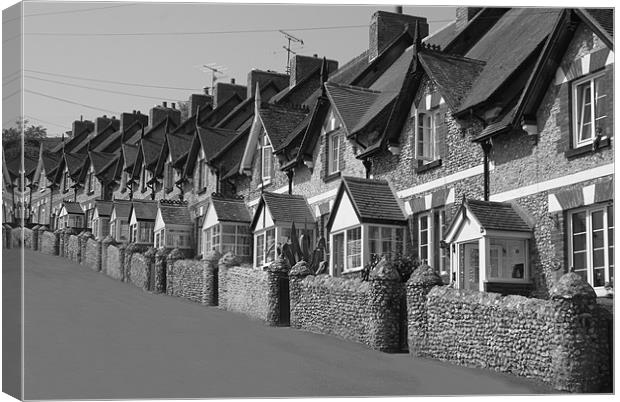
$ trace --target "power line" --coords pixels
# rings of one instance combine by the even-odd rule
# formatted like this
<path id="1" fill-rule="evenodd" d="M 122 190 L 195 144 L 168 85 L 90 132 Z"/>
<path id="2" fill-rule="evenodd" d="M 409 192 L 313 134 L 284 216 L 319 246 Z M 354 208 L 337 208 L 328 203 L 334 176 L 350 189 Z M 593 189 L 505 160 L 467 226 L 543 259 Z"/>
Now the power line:
<path id="1" fill-rule="evenodd" d="M 28 119 L 35 120 L 43 123 L 50 124 L 56 126 L 60 128 L 66 129 L 70 128 L 70 127 L 66 125 L 62 125 L 49 121 L 38 118 L 31 115 L 25 115 L 24 117 Z"/>
<path id="2" fill-rule="evenodd" d="M 149 96 L 119 91 L 110 90 L 88 86 L 59 81 L 36 77 L 30 76 L 24 76 L 28 79 L 32 79 L 64 85 L 74 87 L 92 90 L 98 91 L 115 94 L 118 94 L 156 100 L 160 101 L 163 99 L 170 99 L 166 97 L 159 97 Z M 183 102 L 183 100 L 175 99 L 171 99 L 179 102 Z"/>
<path id="3" fill-rule="evenodd" d="M 133 83 L 127 82 L 108 80 L 98 79 L 90 77 L 82 77 L 63 74 L 53 73 L 42 71 L 26 69 L 24 71 L 28 72 L 41 74 L 61 77 L 74 79 L 79 80 L 83 80 L 97 82 L 108 83 L 120 85 L 141 87 L 162 89 L 183 90 L 203 90 L 200 88 L 174 87 L 154 85 Z"/>
<path id="4" fill-rule="evenodd" d="M 59 101 L 88 108 L 94 110 L 98 111 L 102 111 L 113 114 L 121 114 L 117 111 L 114 111 L 107 109 L 97 107 L 80 103 L 62 98 L 57 97 L 31 90 L 25 89 L 24 91 L 28 93 L 35 94 L 44 97 Z"/>
<path id="5" fill-rule="evenodd" d="M 16 80 L 21 78 L 22 76 L 20 75 L 18 76 L 17 76 L 9 80 L 2 83 L 3 87 L 5 85 L 7 85 L 12 82 Z"/>
<path id="6" fill-rule="evenodd" d="M 132 6 L 139 3 L 133 3 L 131 4 L 125 4 L 109 6 L 104 7 L 100 7 L 85 9 L 75 10 L 71 10 L 52 12 L 48 12 L 32 14 L 26 14 L 22 16 L 13 18 L 7 20 L 3 20 L 3 23 L 12 22 L 10 21 L 18 20 L 22 18 L 43 16 L 63 14 L 69 14 L 101 10 L 121 7 Z"/>
<path id="7" fill-rule="evenodd" d="M 3 101 L 15 95 L 20 93 L 21 92 L 21 88 L 8 95 L 2 97 Z"/>

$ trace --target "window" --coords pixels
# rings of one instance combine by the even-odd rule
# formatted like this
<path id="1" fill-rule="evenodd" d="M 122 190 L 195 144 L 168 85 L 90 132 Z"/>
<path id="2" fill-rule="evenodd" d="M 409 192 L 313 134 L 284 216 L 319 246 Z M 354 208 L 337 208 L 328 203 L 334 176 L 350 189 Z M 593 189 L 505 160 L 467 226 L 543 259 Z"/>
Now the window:
<path id="1" fill-rule="evenodd" d="M 124 221 L 120 221 L 120 229 L 119 240 L 122 241 L 127 241 L 130 237 L 130 228 L 128 222 Z M 135 237 L 135 232 L 134 234 L 134 239 Z"/>
<path id="2" fill-rule="evenodd" d="M 114 240 L 118 241 L 120 239 L 117 237 L 116 230 L 116 221 L 111 221 L 110 226 L 110 234 L 113 236 Z M 103 235 L 102 236 L 103 238 Z"/>
<path id="3" fill-rule="evenodd" d="M 88 228 L 91 228 L 92 222 L 92 218 L 94 211 L 94 209 L 88 209 L 85 211 L 86 217 L 86 223 Z"/>
<path id="4" fill-rule="evenodd" d="M 99 228 L 101 238 L 103 238 L 109 235 L 110 231 L 109 220 L 105 219 L 99 219 L 99 224 L 100 230 Z"/>
<path id="5" fill-rule="evenodd" d="M 356 228 L 347 230 L 346 250 L 347 262 L 347 269 L 351 269 L 360 268 L 362 264 L 361 245 L 362 247 L 361 230 L 361 226 Z"/>
<path id="6" fill-rule="evenodd" d="M 333 254 L 332 261 L 333 266 L 332 271 L 332 275 L 337 276 L 341 273 L 362 268 L 362 230 L 361 225 L 353 228 L 336 233 L 332 235 L 333 248 L 332 249 Z"/>
<path id="7" fill-rule="evenodd" d="M 167 247 L 176 248 L 174 247 L 183 248 L 190 248 L 190 233 L 186 230 L 182 230 L 166 229 L 164 234 L 162 230 L 162 243 Z M 165 242 L 163 237 L 165 234 Z"/>
<path id="8" fill-rule="evenodd" d="M 614 265 L 613 256 L 614 247 L 613 242 L 613 205 L 581 209 L 570 214 L 569 223 L 570 244 L 569 263 L 576 273 L 580 275 L 593 287 L 604 287 L 606 282 L 613 281 L 613 269 Z"/>
<path id="9" fill-rule="evenodd" d="M 97 219 L 92 221 L 92 231 L 93 235 L 98 236 L 98 226 L 99 220 Z"/>
<path id="10" fill-rule="evenodd" d="M 603 73 L 577 80 L 573 85 L 573 117 L 574 115 L 573 132 L 574 144 L 575 148 L 592 143 L 597 134 L 597 132 L 606 117 L 605 110 L 606 95 L 602 92 L 602 83 Z"/>
<path id="11" fill-rule="evenodd" d="M 146 191 L 146 184 L 148 180 L 146 176 L 147 171 L 146 170 L 144 165 L 143 164 L 142 168 L 140 180 L 140 191 L 142 192 Z"/>
<path id="12" fill-rule="evenodd" d="M 418 215 L 418 256 L 421 262 L 428 264 L 441 274 L 445 273 L 449 268 L 449 250 L 441 247 L 442 242 L 447 223 L 446 218 L 445 209 L 441 208 L 426 213 Z"/>
<path id="13" fill-rule="evenodd" d="M 262 147 L 261 145 L 262 152 L 262 156 L 261 177 L 263 181 L 269 182 L 272 176 L 273 164 L 272 157 L 273 159 L 273 150 L 267 135 L 263 135 L 262 140 Z"/>
<path id="14" fill-rule="evenodd" d="M 269 264 L 274 261 L 275 257 L 275 227 L 258 233 L 255 236 L 255 243 L 256 247 L 255 255 L 256 267 L 262 267 Z"/>
<path id="15" fill-rule="evenodd" d="M 138 225 L 139 233 L 138 242 L 145 243 L 152 243 L 153 241 L 153 236 L 154 222 L 140 222 Z"/>
<path id="16" fill-rule="evenodd" d="M 328 174 L 333 174 L 338 172 L 342 169 L 341 162 L 342 157 L 344 142 L 344 134 L 339 132 L 335 132 L 328 136 Z"/>
<path id="17" fill-rule="evenodd" d="M 164 231 L 160 231 L 155 234 L 155 245 L 154 243 L 155 248 L 157 248 L 161 247 L 160 239 L 161 233 Z"/>
<path id="18" fill-rule="evenodd" d="M 427 111 L 429 112 L 419 113 L 417 125 L 418 125 L 416 151 L 416 158 L 425 162 L 430 162 L 436 160 L 438 157 L 435 146 L 437 135 L 438 127 L 441 123 L 441 117 L 439 111 Z"/>
<path id="19" fill-rule="evenodd" d="M 208 176 L 208 167 L 205 160 L 199 160 L 198 165 L 197 164 L 198 170 L 197 191 L 201 191 L 205 189 L 206 189 L 208 182 L 207 184 Z"/>
<path id="20" fill-rule="evenodd" d="M 404 234 L 404 229 L 391 227 L 369 226 L 369 244 L 370 256 L 380 258 L 383 256 L 390 258 L 398 254 L 403 254 Z"/>
<path id="21" fill-rule="evenodd" d="M 69 175 L 67 171 L 64 172 L 63 181 L 63 192 L 69 191 L 68 190 L 70 185 L 69 182 Z"/>

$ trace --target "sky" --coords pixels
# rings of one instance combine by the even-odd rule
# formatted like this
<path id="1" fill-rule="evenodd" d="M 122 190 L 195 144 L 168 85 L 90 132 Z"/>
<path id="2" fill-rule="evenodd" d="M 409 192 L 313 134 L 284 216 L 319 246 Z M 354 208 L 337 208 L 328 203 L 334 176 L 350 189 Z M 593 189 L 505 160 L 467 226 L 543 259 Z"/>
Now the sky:
<path id="1" fill-rule="evenodd" d="M 290 4 L 284 5 L 254 4 L 94 2 L 47 2 L 25 1 L 23 11 L 23 35 L 19 34 L 22 21 L 6 10 L 3 14 L 3 129 L 12 126 L 19 113 L 19 62 L 6 57 L 8 50 L 18 50 L 23 43 L 23 96 L 24 114 L 31 124 L 40 124 L 48 128 L 48 136 L 55 136 L 70 129 L 73 120 L 90 119 L 103 115 L 119 117 L 120 113 L 138 110 L 146 114 L 152 107 L 163 102 L 186 101 L 191 93 L 202 93 L 203 87 L 211 85 L 212 74 L 202 66 L 211 65 L 224 70 L 222 74 L 216 74 L 218 80 L 229 83 L 232 77 L 239 84 L 245 85 L 248 73 L 252 68 L 285 72 L 287 38 L 277 30 L 283 30 L 304 42 L 292 43 L 292 49 L 299 54 L 324 56 L 338 61 L 342 65 L 368 48 L 368 28 L 372 14 L 378 10 L 394 11 L 394 5 L 375 6 Z M 448 24 L 455 16 L 455 7 L 416 7 L 404 5 L 404 13 L 427 17 L 431 33 Z"/>

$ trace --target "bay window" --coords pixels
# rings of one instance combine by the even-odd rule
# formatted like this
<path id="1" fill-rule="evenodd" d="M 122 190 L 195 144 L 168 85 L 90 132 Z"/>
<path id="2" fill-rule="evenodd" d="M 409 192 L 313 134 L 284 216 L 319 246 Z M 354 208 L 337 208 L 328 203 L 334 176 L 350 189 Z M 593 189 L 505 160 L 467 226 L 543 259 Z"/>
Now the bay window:
<path id="1" fill-rule="evenodd" d="M 374 257 L 380 258 L 384 256 L 391 258 L 398 254 L 402 254 L 404 249 L 404 229 L 384 226 L 369 226 L 369 250 L 371 258 Z"/>
<path id="2" fill-rule="evenodd" d="M 270 229 L 264 230 L 255 234 L 255 267 L 262 267 L 269 264 L 275 260 L 276 247 L 275 242 L 275 227 Z"/>
<path id="3" fill-rule="evenodd" d="M 614 277 L 614 259 L 613 255 L 614 247 L 613 230 L 614 226 L 613 219 L 613 205 L 607 206 L 595 206 L 570 212 L 568 221 L 569 229 L 569 264 L 574 270 L 578 274 L 593 287 L 600 292 L 607 282 L 612 282 Z"/>
<path id="4" fill-rule="evenodd" d="M 597 134 L 597 132 L 606 117 L 606 110 L 605 103 L 607 99 L 602 87 L 603 72 L 577 80 L 573 85 L 573 143 L 575 148 L 592 143 Z"/>
<path id="5" fill-rule="evenodd" d="M 441 274 L 445 274 L 449 268 L 449 253 L 447 249 L 441 247 L 445 230 L 447 225 L 446 218 L 445 209 L 441 208 L 425 213 L 419 215 L 417 220 L 418 242 L 418 257 L 422 263 L 426 263 L 435 269 L 435 271 Z"/>
<path id="6" fill-rule="evenodd" d="M 204 230 L 203 238 L 204 246 L 203 248 L 205 256 L 209 251 L 216 250 L 223 254 L 230 251 L 240 257 L 250 257 L 251 241 L 251 235 L 247 224 L 220 223 Z"/>

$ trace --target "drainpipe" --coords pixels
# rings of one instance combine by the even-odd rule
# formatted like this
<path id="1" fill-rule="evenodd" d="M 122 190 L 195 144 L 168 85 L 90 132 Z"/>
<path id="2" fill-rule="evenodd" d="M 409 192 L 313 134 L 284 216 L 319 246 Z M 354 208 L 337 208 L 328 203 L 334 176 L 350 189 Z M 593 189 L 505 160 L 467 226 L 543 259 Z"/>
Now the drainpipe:
<path id="1" fill-rule="evenodd" d="M 370 179 L 372 165 L 372 161 L 368 158 L 367 158 L 362 161 L 365 171 L 366 179 Z"/>
<path id="2" fill-rule="evenodd" d="M 286 173 L 286 174 L 288 178 L 288 194 L 291 195 L 292 195 L 293 180 L 294 174 L 293 170 L 291 169 L 289 169 Z"/>
<path id="3" fill-rule="evenodd" d="M 484 193 L 484 201 L 489 201 L 490 195 L 490 183 L 489 160 L 489 155 L 492 148 L 492 141 L 489 139 L 481 143 L 482 150 L 484 155 L 483 159 Z"/>
<path id="4" fill-rule="evenodd" d="M 49 212 L 49 229 L 53 231 L 52 218 L 53 220 L 52 215 L 53 197 L 53 193 L 54 185 L 53 183 L 48 186 L 48 187 L 50 190 Z"/>

